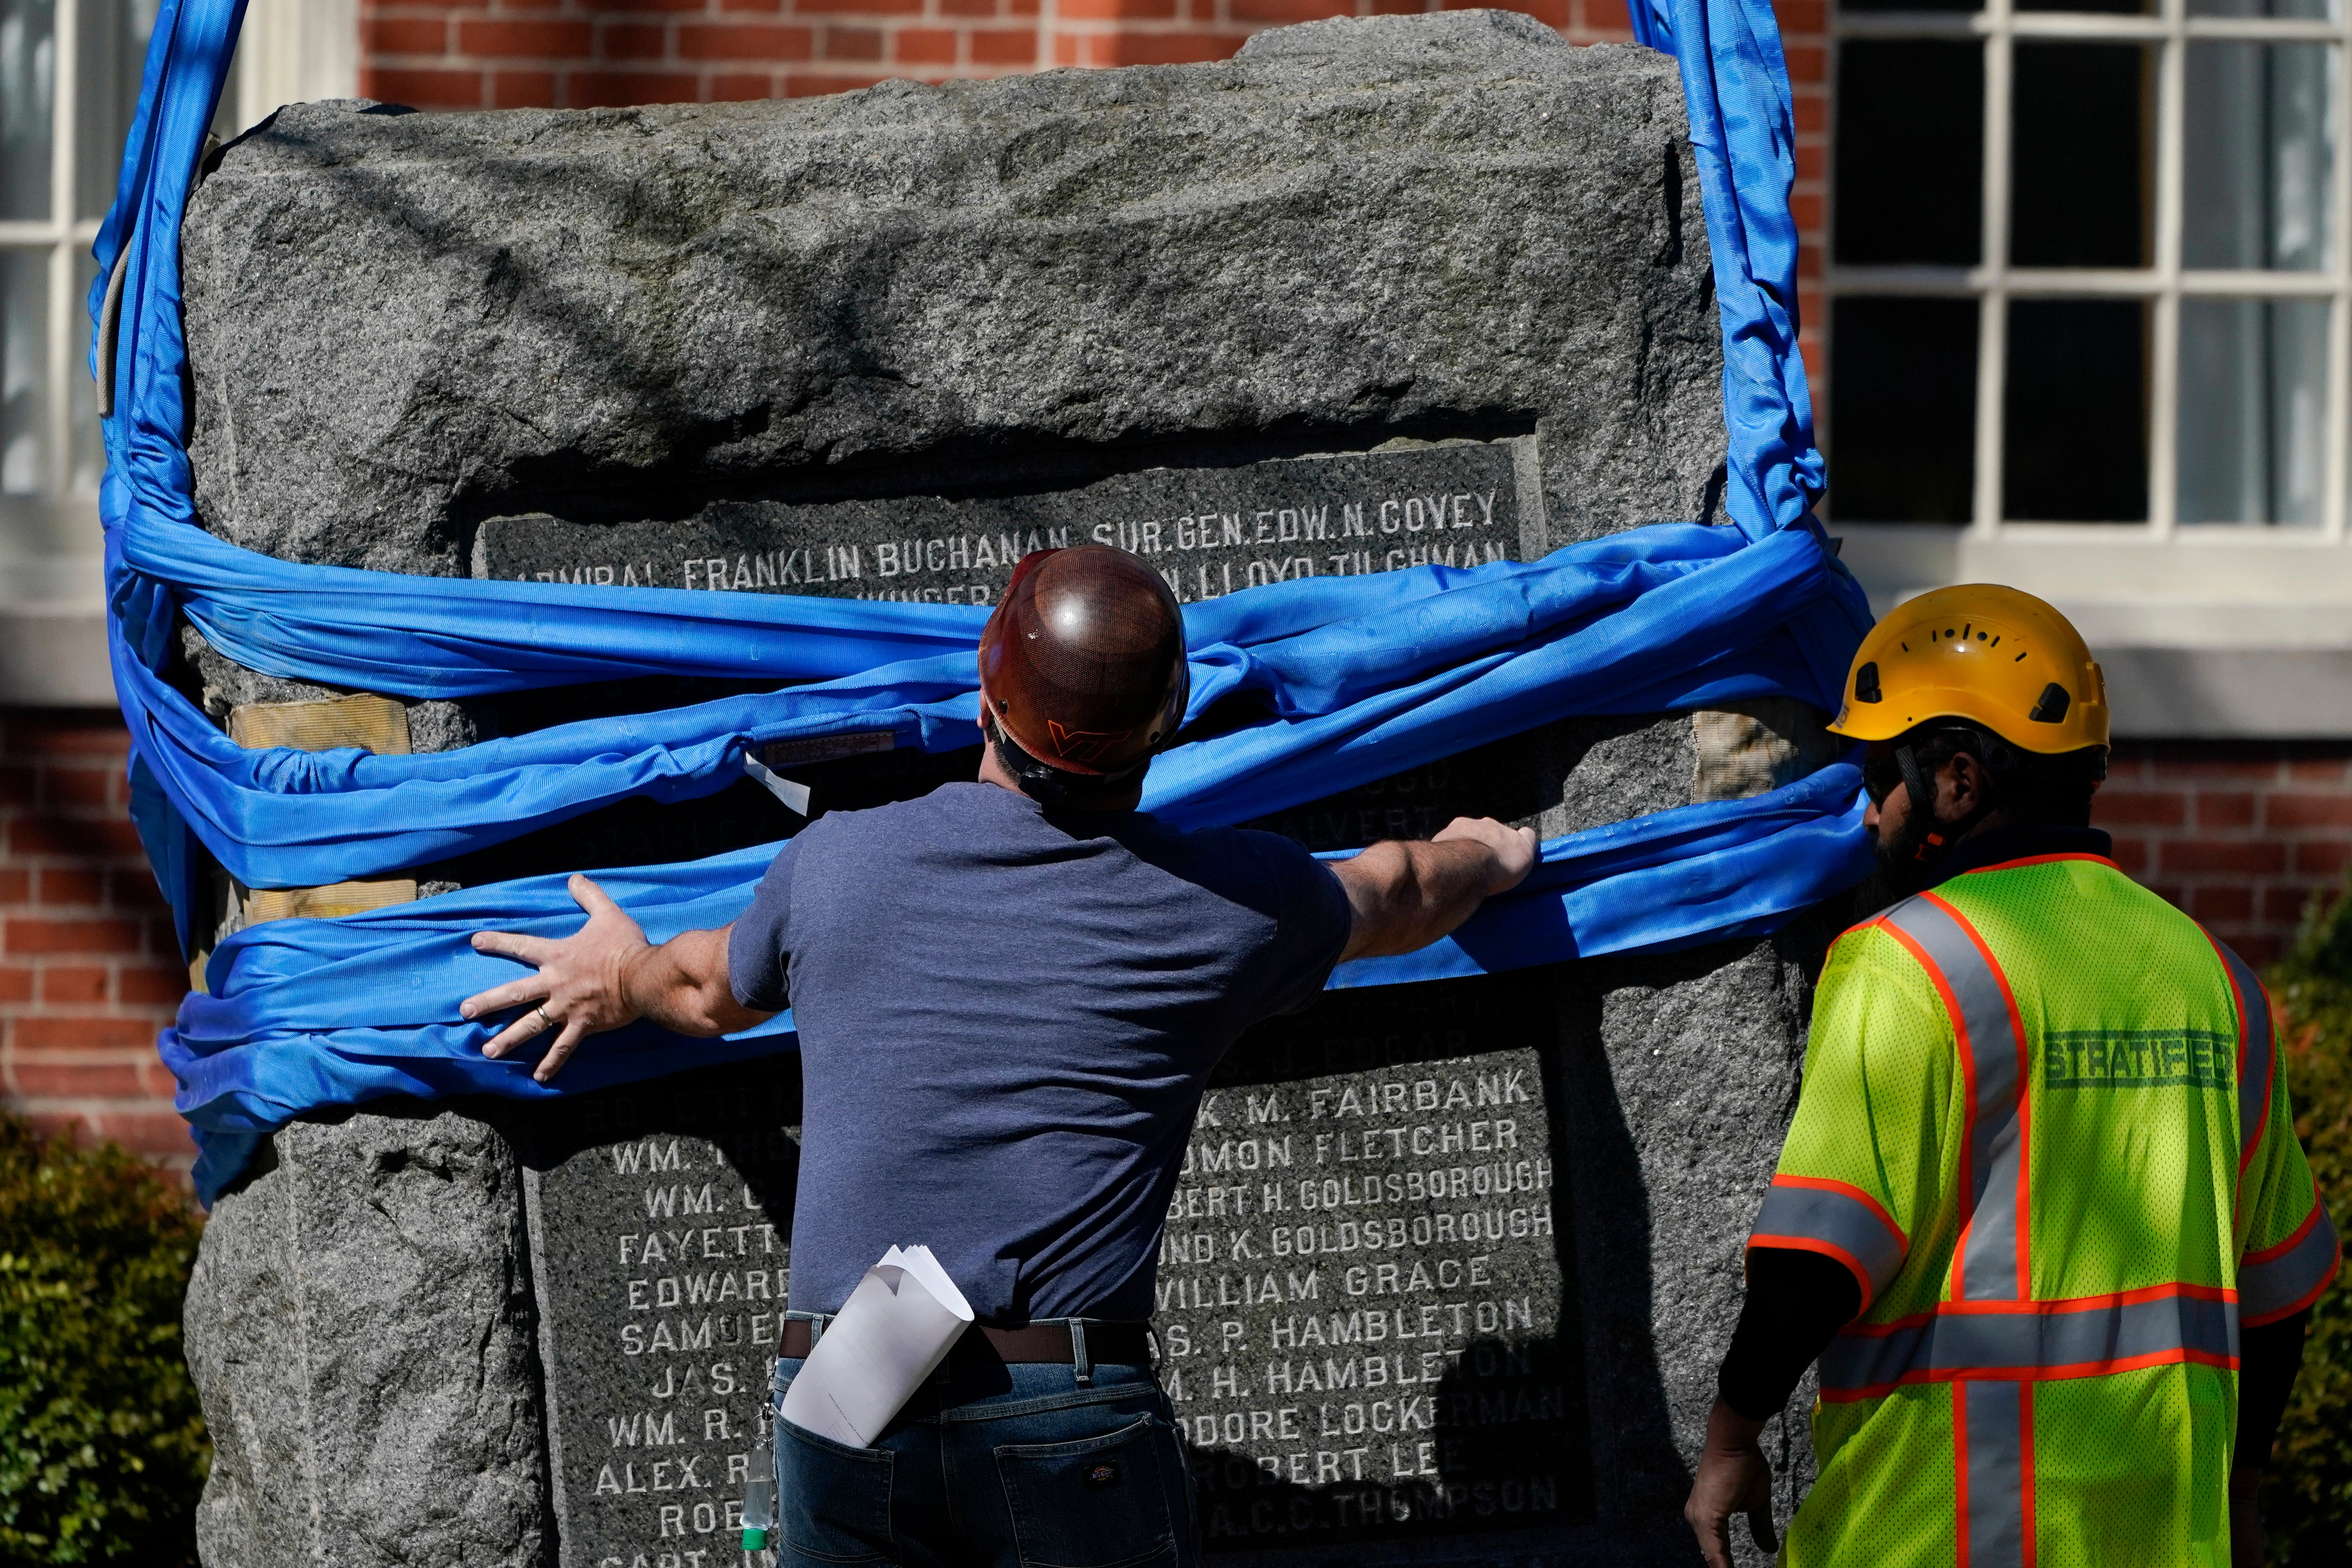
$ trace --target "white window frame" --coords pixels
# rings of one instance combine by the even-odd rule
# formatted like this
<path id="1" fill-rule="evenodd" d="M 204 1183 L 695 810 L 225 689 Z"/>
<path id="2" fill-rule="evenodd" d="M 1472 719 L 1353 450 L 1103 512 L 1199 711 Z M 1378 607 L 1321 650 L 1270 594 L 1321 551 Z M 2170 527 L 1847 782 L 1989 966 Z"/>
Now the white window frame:
<path id="1" fill-rule="evenodd" d="M 2139 648 L 2315 653 L 2352 658 L 2352 542 L 2347 542 L 2347 509 L 2352 509 L 2352 0 L 2336 0 L 2335 21 L 2189 16 L 2186 0 L 2160 0 L 2158 16 L 2017 11 L 2011 0 L 1988 0 L 1977 13 L 1832 13 L 1832 39 L 1979 39 L 1984 48 L 1982 259 L 1976 267 L 1843 266 L 1824 257 L 1823 296 L 1972 298 L 1979 305 L 1973 517 L 1962 525 L 1833 522 L 1850 563 L 1882 609 L 1918 591 L 1957 581 L 2002 581 L 2042 595 L 2071 613 L 2095 642 Z M 2325 271 L 2192 270 L 2183 268 L 2185 70 L 2189 42 L 2220 39 L 2336 46 L 2331 255 Z M 2209 297 L 2319 300 L 2328 302 L 2326 489 L 2315 525 L 2180 523 L 2176 510 L 2180 301 Z M 2028 268 L 2010 265 L 2012 63 L 2018 40 L 2097 41 L 2152 45 L 2157 51 L 2155 265 L 2145 268 Z M 2009 301 L 2036 297 L 2135 299 L 2151 304 L 2147 520 L 2139 522 L 2075 523 L 2011 520 L 2001 515 L 2003 405 Z M 2352 689 L 2336 715 L 2315 720 L 2276 714 L 2255 723 L 2259 733 L 2352 734 Z M 1833 488 L 1836 445 L 1822 409 Z M 1832 48 L 1832 121 L 1840 52 Z M 1827 193 L 1834 225 L 1834 156 Z"/>
<path id="2" fill-rule="evenodd" d="M 54 0 L 51 209 L 45 220 L 0 221 L 0 248 L 47 251 L 48 285 L 44 430 L 46 489 L 40 494 L 0 495 L 0 703 L 99 705 L 114 700 L 103 638 L 102 552 L 95 492 L 74 488 L 75 407 L 89 370 L 80 353 L 87 301 L 76 272 L 94 243 L 102 220 L 75 216 L 79 172 L 89 158 L 113 168 L 123 149 L 79 143 L 82 0 Z M 355 93 L 358 64 L 357 0 L 252 0 L 236 58 L 232 121 L 240 127 L 257 122 L 279 103 Z"/>
<path id="3" fill-rule="evenodd" d="M 76 277 L 78 261 L 93 244 L 100 221 L 75 217 L 79 165 L 86 157 L 104 155 L 78 145 L 81 35 L 79 0 L 54 0 L 50 209 L 47 218 L 0 221 L 0 247 L 13 252 L 46 250 L 47 280 L 43 430 L 45 489 L 40 493 L 0 495 L 0 702 L 93 704 L 111 701 L 111 685 L 105 663 L 100 538 L 95 493 L 73 488 L 75 379 L 87 374 L 74 353 L 80 340 L 77 312 L 86 308 Z"/>
<path id="4" fill-rule="evenodd" d="M 43 468 L 50 482 L 39 499 L 16 494 L 4 499 L 13 507 L 60 499 L 70 493 L 73 432 L 69 376 L 82 373 L 74 361 L 76 258 L 88 253 L 100 226 L 99 221 L 74 218 L 80 153 L 73 132 L 79 118 L 79 0 L 55 0 L 53 41 L 51 211 L 45 220 L 0 220 L 0 246 L 13 251 L 47 248 L 48 281 L 45 389 L 47 406 Z"/>

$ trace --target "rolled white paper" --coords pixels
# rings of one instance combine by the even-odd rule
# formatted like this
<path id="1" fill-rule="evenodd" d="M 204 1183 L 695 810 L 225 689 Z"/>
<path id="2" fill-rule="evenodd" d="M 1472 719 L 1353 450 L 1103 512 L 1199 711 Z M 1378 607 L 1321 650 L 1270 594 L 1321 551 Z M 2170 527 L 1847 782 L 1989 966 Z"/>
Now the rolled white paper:
<path id="1" fill-rule="evenodd" d="M 867 1447 L 940 1363 L 975 1316 L 966 1299 L 924 1246 L 893 1247 L 862 1279 L 839 1313 L 825 1329 L 786 1392 L 781 1411 L 784 1419 L 801 1428 L 853 1447 Z"/>

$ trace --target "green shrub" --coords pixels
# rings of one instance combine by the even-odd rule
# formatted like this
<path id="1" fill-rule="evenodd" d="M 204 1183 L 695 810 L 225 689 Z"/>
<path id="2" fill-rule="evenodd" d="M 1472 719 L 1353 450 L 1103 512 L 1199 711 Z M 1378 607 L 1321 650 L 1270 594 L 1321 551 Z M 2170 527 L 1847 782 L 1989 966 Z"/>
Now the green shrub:
<path id="1" fill-rule="evenodd" d="M 162 1568 L 194 1562 L 192 1519 L 211 1456 L 194 1390 L 184 1360 L 179 1316 L 200 1226 L 181 1194 L 138 1159 L 112 1143 L 86 1149 L 67 1139 L 42 1139 L 22 1121 L 0 1114 L 0 1562 L 58 1564 L 134 1559 Z"/>
<path id="2" fill-rule="evenodd" d="M 2352 1564 L 2352 1289 L 2342 1279 L 2315 1308 L 2302 1373 L 2286 1414 L 2265 1490 L 2265 1522 L 2273 1561 L 2298 1568 L 2338 1568 Z M 2340 1230 L 2352 1224 L 2352 896 L 2345 896 L 2327 913 L 2309 916 L 2294 951 L 2268 977 L 2286 1018 L 2285 1053 L 2299 1134 L 2329 1210 Z"/>

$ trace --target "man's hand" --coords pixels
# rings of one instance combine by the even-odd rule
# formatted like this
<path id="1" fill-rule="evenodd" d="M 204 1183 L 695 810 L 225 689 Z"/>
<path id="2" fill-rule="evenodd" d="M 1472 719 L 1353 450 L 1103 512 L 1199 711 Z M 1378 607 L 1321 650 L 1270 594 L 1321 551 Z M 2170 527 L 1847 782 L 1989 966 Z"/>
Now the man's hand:
<path id="1" fill-rule="evenodd" d="M 735 1032 L 772 1016 L 742 1007 L 734 998 L 728 981 L 727 942 L 730 928 L 687 932 L 658 947 L 649 945 L 639 925 L 589 878 L 573 875 L 569 891 L 591 918 L 579 931 L 560 941 L 504 932 L 478 932 L 471 941 L 478 952 L 514 958 L 536 966 L 538 973 L 467 998 L 458 1010 L 467 1021 L 528 1003 L 531 1006 L 484 1045 L 486 1057 L 502 1058 L 552 1029 L 558 1037 L 533 1070 L 534 1079 L 544 1084 L 559 1072 L 586 1036 L 623 1026 L 643 1016 L 676 1033 L 705 1037 Z"/>
<path id="2" fill-rule="evenodd" d="M 1353 929 L 1341 960 L 1409 952 L 1444 937 L 1466 921 L 1484 900 L 1519 885 L 1534 865 L 1538 843 L 1531 829 L 1511 827 L 1491 818 L 1457 818 L 1426 842 L 1386 840 L 1332 866 L 1354 909 Z"/>
<path id="3" fill-rule="evenodd" d="M 1433 836 L 1431 842 L 1439 845 L 1475 845 L 1486 848 L 1490 858 L 1490 879 L 1480 896 L 1489 898 L 1516 887 L 1531 872 L 1538 847 L 1535 834 L 1531 828 L 1507 826 L 1496 819 L 1457 817 Z"/>
<path id="4" fill-rule="evenodd" d="M 483 1048 L 486 1057 L 500 1058 L 552 1028 L 561 1031 L 532 1074 L 541 1083 L 558 1073 L 585 1036 L 622 1026 L 640 1016 L 626 997 L 625 971 L 633 959 L 652 950 L 638 924 L 589 878 L 574 874 L 568 889 L 590 918 L 583 929 L 569 938 L 554 940 L 506 932 L 477 932 L 471 942 L 478 952 L 518 959 L 536 966 L 538 973 L 501 984 L 464 1001 L 460 1016 L 472 1020 L 523 1004 L 537 1004 L 497 1034 Z"/>
<path id="5" fill-rule="evenodd" d="M 1745 1512 L 1755 1544 L 1767 1552 L 1777 1552 L 1779 1544 L 1772 1517 L 1770 1468 L 1756 1442 L 1765 1423 L 1748 1420 L 1718 1399 L 1710 1415 L 1706 1445 L 1684 1513 L 1708 1568 L 1731 1568 L 1731 1516 Z"/>

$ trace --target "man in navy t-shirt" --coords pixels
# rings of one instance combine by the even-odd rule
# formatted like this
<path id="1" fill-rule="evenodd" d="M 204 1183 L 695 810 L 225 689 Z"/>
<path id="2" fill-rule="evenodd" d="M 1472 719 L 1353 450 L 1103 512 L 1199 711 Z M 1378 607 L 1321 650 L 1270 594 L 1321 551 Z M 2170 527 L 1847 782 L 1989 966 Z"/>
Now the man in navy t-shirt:
<path id="1" fill-rule="evenodd" d="M 1210 1070 L 1244 1029 L 1313 1001 L 1338 962 L 1423 946 L 1528 873 L 1534 836 L 1489 820 L 1457 820 L 1427 843 L 1384 843 L 1328 867 L 1280 836 L 1233 828 L 1181 833 L 1136 810 L 1148 763 L 1181 722 L 1188 689 L 1181 615 L 1160 577 L 1124 552 L 1087 545 L 1026 558 L 984 635 L 981 653 L 985 758 L 979 778 L 905 803 L 820 817 L 782 848 L 738 921 L 656 946 L 590 880 L 572 880 L 589 923 L 562 942 L 483 932 L 475 945 L 538 965 L 538 973 L 467 1000 L 467 1018 L 532 1003 L 484 1047 L 494 1058 L 554 1032 L 534 1075 L 550 1079 L 586 1035 L 646 1017 L 688 1036 L 730 1033 L 793 1006 L 804 1067 L 803 1131 L 778 1394 L 864 1274 L 891 1245 L 927 1245 L 973 1306 L 980 1323 L 872 1449 L 854 1449 L 778 1423 L 782 1546 L 806 1561 L 1095 1564 L 1193 1561 L 1198 1548 L 1181 1454 L 1149 1363 L 1146 1335 L 1161 1226 Z"/>

